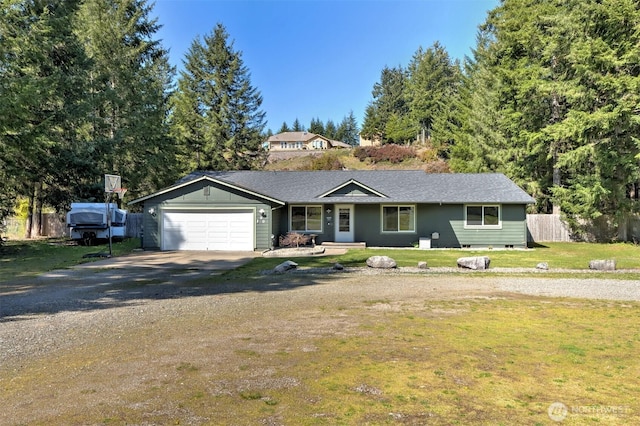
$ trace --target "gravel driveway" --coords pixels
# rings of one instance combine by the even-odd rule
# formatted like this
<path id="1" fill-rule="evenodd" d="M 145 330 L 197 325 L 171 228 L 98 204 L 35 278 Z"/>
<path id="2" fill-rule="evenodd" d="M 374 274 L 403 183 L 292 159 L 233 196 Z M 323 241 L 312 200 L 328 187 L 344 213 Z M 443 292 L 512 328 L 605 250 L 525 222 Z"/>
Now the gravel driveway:
<path id="1" fill-rule="evenodd" d="M 537 296 L 640 301 L 640 285 L 638 281 L 612 279 L 533 277 L 516 277 L 492 276 L 478 272 L 465 275 L 446 276 L 439 273 L 421 273 L 415 268 L 400 268 L 387 272 L 365 268 L 355 268 L 336 273 L 328 271 L 295 271 L 275 285 L 273 279 L 251 284 L 229 283 L 212 286 L 203 285 L 207 278 L 220 272 L 220 268 L 229 268 L 247 262 L 250 258 L 227 259 L 225 266 L 211 267 L 198 260 L 199 267 L 173 262 L 152 262 L 151 267 L 121 259 L 117 262 L 100 261 L 73 269 L 51 272 L 34 279 L 25 280 L 3 287 L 0 292 L 0 365 L 16 358 L 46 352 L 51 348 L 72 345 L 71 341 L 58 342 L 55 334 L 63 335 L 65 329 L 95 327 L 92 321 L 113 321 L 111 312 L 134 309 L 154 310 L 159 306 L 158 301 L 170 301 L 176 309 L 188 311 L 198 300 L 195 296 L 205 297 L 242 294 L 255 296 L 269 291 L 299 289 L 296 293 L 302 300 L 318 298 L 348 303 L 350 299 L 361 300 L 366 297 L 391 298 L 460 298 L 509 292 Z M 130 316 L 121 316 L 122 321 L 132 320 Z M 87 321 L 87 313 L 95 319 Z"/>
<path id="2" fill-rule="evenodd" d="M 508 277 L 474 273 L 462 275 L 448 275 L 441 273 L 418 273 L 414 270 L 383 272 L 366 269 L 353 269 L 338 273 L 312 273 L 301 271 L 284 276 L 265 275 L 263 280 L 255 280 L 250 284 L 225 282 L 212 285 L 206 279 L 217 273 L 216 269 L 172 266 L 140 267 L 132 264 L 113 269 L 94 265 L 75 269 L 53 272 L 40 277 L 0 287 L 0 388 L 29 361 L 91 344 L 100 339 L 116 339 L 144 325 L 162 324 L 189 314 L 242 324 L 250 324 L 259 316 L 262 328 L 277 320 L 279 312 L 317 310 L 323 306 L 348 306 L 370 300 L 412 302 L 429 299 L 451 299 L 504 297 L 511 293 L 539 296 L 568 297 L 640 301 L 640 284 L 636 281 L 584 278 L 567 279 L 544 275 L 540 277 Z M 315 319 L 314 333 L 335 333 L 350 325 Z M 6 420 L 20 418 L 29 419 L 19 406 L 10 406 L 0 417 L 0 424 L 6 424 Z"/>

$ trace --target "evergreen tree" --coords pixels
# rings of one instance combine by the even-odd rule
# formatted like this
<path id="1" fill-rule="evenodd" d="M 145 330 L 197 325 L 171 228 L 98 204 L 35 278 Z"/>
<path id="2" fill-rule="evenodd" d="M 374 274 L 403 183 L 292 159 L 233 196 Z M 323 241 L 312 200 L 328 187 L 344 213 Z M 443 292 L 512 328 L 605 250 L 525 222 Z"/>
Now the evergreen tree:
<path id="1" fill-rule="evenodd" d="M 31 0 L 5 0 L 1 2 L 0 17 L 0 134 L 0 175 L 2 179 L 0 215 L 9 211 L 9 204 L 15 202 L 14 195 L 29 199 L 30 220 L 27 224 L 27 238 L 39 232 L 39 219 L 42 205 L 47 202 L 55 206 L 68 202 L 68 196 L 60 200 L 59 193 L 67 193 L 69 181 L 64 178 L 87 169 L 85 161 L 76 150 L 80 146 L 82 126 L 86 116 L 84 89 L 87 61 L 81 46 L 73 31 L 73 18 L 78 6 L 78 1 L 54 2 Z"/>
<path id="2" fill-rule="evenodd" d="M 460 81 L 460 73 L 458 64 L 452 62 L 447 52 L 437 41 L 433 46 L 425 50 L 419 48 L 414 55 L 407 69 L 408 76 L 404 90 L 405 98 L 409 111 L 409 119 L 399 114 L 396 118 L 396 124 L 398 136 L 394 139 L 412 139 L 418 136 L 423 140 L 431 139 L 431 134 L 434 120 L 440 115 L 448 114 L 452 109 L 452 102 L 455 98 Z M 442 151 L 447 148 L 440 146 L 438 150 Z M 404 133 L 400 132 L 404 128 Z"/>
<path id="3" fill-rule="evenodd" d="M 288 126 L 286 122 L 283 122 L 281 127 L 278 133 L 283 133 L 290 132 L 291 130 Z"/>
<path id="4" fill-rule="evenodd" d="M 636 140 L 640 124 L 636 118 L 640 103 L 640 71 L 638 67 L 640 35 L 636 29 L 640 24 L 640 12 L 635 1 L 629 0 L 524 2 L 507 0 L 491 12 L 485 26 L 491 42 L 482 68 L 496 77 L 498 98 L 500 129 L 508 143 L 501 153 L 508 163 L 507 169 L 519 181 L 528 183 L 544 200 L 538 207 L 543 211 L 551 211 L 545 200 L 552 200 L 562 211 L 576 232 L 580 232 L 584 224 L 603 215 L 611 218 L 614 224 L 629 212 L 637 209 L 637 184 L 640 173 L 638 159 L 640 153 Z"/>
<path id="5" fill-rule="evenodd" d="M 513 170 L 506 170 L 514 164 L 505 162 L 506 141 L 501 128 L 502 122 L 499 111 L 500 105 L 499 99 L 498 80 L 488 66 L 487 49 L 491 42 L 486 30 L 481 30 L 477 39 L 477 46 L 473 53 L 473 59 L 466 59 L 460 88 L 451 102 L 450 114 L 438 114 L 433 123 L 433 138 L 450 147 L 449 163 L 452 169 L 457 172 L 475 173 L 500 171 L 514 176 Z M 534 196 L 541 195 L 534 191 L 531 182 L 519 182 Z"/>
<path id="6" fill-rule="evenodd" d="M 290 131 L 297 132 L 301 132 L 305 131 L 304 126 L 302 126 L 298 119 L 299 118 L 296 118 L 292 126 L 292 130 Z"/>
<path id="7" fill-rule="evenodd" d="M 325 125 L 325 131 L 324 136 L 330 139 L 336 140 L 337 128 L 335 124 L 332 120 L 328 120 Z"/>
<path id="8" fill-rule="evenodd" d="M 259 165 L 259 158 L 262 139 L 261 135 L 265 127 L 264 114 L 261 110 L 262 98 L 258 91 L 251 84 L 248 69 L 244 66 L 240 52 L 233 50 L 233 43 L 228 41 L 228 35 L 223 25 L 218 24 L 211 35 L 205 36 L 203 40 L 198 39 L 194 40 L 186 56 L 185 69 L 181 73 L 178 82 L 178 89 L 173 99 L 174 109 L 172 119 L 173 133 L 180 145 L 185 170 L 202 169 L 223 170 L 250 169 Z"/>
<path id="9" fill-rule="evenodd" d="M 89 134 L 91 142 L 88 147 L 98 154 L 93 171 L 93 194 L 100 198 L 102 193 L 102 174 L 107 173 L 122 175 L 123 185 L 131 188 L 129 194 L 134 197 L 152 191 L 173 181 L 180 170 L 170 165 L 175 164 L 174 142 L 167 136 L 168 88 L 171 87 L 174 71 L 168 62 L 168 54 L 154 37 L 159 28 L 156 20 L 148 18 L 152 10 L 145 0 L 86 0 L 80 9 L 78 31 L 85 45 L 85 49 L 92 61 L 90 90 L 89 95 L 92 110 Z M 89 186 L 87 196 L 91 194 Z"/>
<path id="10" fill-rule="evenodd" d="M 382 118 L 379 112 L 378 107 L 374 101 L 372 101 L 367 104 L 367 106 L 365 110 L 363 126 L 361 132 L 362 136 L 367 139 L 381 139 L 384 134 L 385 123 L 382 122 Z"/>
<path id="11" fill-rule="evenodd" d="M 402 67 L 392 68 L 385 67 L 381 73 L 380 82 L 376 83 L 372 91 L 373 100 L 368 106 L 365 114 L 365 118 L 361 132 L 364 137 L 371 139 L 378 138 L 384 143 L 389 142 L 398 142 L 394 139 L 391 139 L 387 134 L 387 124 L 392 118 L 392 113 L 398 117 L 402 117 L 408 114 L 409 110 L 405 98 L 404 90 L 406 82 L 406 72 Z"/>
<path id="12" fill-rule="evenodd" d="M 336 133 L 336 139 L 343 142 L 353 146 L 357 145 L 359 141 L 359 132 L 357 122 L 354 114 L 352 109 L 347 116 L 345 116 L 338 126 Z"/>
<path id="13" fill-rule="evenodd" d="M 324 135 L 325 131 L 323 122 L 318 118 L 312 118 L 308 131 L 315 134 Z"/>

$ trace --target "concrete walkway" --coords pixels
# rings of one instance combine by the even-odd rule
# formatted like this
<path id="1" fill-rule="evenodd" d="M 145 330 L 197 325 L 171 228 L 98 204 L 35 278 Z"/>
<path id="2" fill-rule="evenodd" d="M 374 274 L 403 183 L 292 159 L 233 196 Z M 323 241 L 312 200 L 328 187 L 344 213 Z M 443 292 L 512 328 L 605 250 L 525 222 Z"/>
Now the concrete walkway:
<path id="1" fill-rule="evenodd" d="M 217 271 L 233 269 L 245 264 L 254 258 L 261 256 L 261 252 L 234 252 L 212 251 L 137 251 L 127 255 L 113 257 L 77 265 L 73 269 L 122 269 L 145 268 L 160 268 L 211 270 Z"/>

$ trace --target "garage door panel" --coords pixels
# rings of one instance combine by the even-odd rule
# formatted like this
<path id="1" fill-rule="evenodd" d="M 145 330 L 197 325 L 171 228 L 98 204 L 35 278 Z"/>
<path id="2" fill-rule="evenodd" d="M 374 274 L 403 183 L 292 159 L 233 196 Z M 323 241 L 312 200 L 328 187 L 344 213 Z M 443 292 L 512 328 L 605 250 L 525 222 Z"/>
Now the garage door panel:
<path id="1" fill-rule="evenodd" d="M 204 250 L 239 251 L 252 251 L 254 247 L 254 216 L 253 211 L 219 211 L 213 212 L 165 212 L 163 222 L 163 250 Z"/>

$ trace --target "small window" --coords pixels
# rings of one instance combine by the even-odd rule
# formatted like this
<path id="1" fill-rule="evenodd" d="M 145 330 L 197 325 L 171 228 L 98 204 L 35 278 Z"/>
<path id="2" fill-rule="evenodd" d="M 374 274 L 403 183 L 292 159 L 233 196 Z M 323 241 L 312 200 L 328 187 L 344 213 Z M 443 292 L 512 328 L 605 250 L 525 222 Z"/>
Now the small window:
<path id="1" fill-rule="evenodd" d="M 382 206 L 382 232 L 415 232 L 415 206 Z"/>
<path id="2" fill-rule="evenodd" d="M 498 228 L 501 226 L 500 213 L 500 207 L 495 205 L 487 206 L 472 205 L 474 206 L 466 206 L 466 216 L 465 227 L 472 228 Z"/>
<path id="3" fill-rule="evenodd" d="M 291 230 L 301 232 L 322 232 L 322 210 L 321 206 L 291 206 Z"/>

